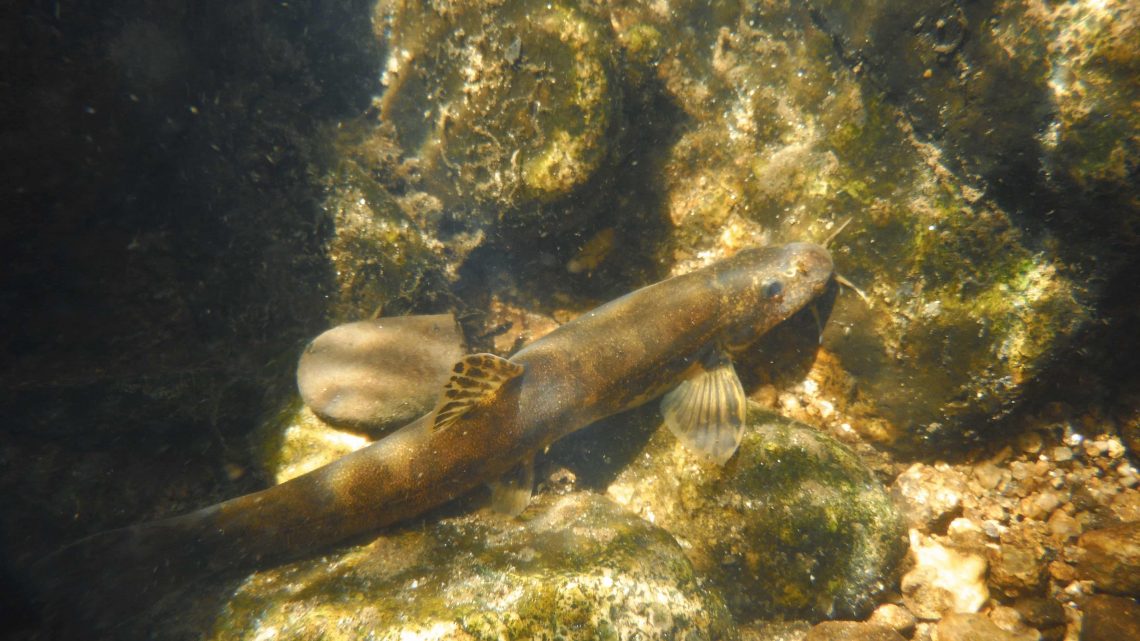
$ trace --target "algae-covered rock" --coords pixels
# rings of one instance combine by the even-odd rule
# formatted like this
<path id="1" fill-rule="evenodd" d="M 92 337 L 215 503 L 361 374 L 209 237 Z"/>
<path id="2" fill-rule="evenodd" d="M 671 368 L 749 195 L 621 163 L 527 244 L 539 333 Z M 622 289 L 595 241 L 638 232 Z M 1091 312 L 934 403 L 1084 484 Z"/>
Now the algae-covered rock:
<path id="1" fill-rule="evenodd" d="M 369 543 L 332 554 L 257 573 L 243 583 L 222 610 L 207 638 L 219 640 L 258 639 L 542 639 L 733 639 L 726 608 L 715 592 L 702 587 L 677 543 L 661 529 L 621 510 L 607 499 L 590 493 L 542 498 L 520 522 L 478 513 L 387 534 Z"/>
<path id="2" fill-rule="evenodd" d="M 652 62 L 665 87 L 695 120 L 670 148 L 662 170 L 663 205 L 673 229 L 672 244 L 659 250 L 676 274 L 749 245 L 827 238 L 846 221 L 851 222 L 831 244 L 838 271 L 869 294 L 867 303 L 854 296 L 841 297 L 824 339 L 824 357 L 841 375 L 820 377 L 844 383 L 842 387 L 821 386 L 826 402 L 857 405 L 852 426 L 869 436 L 913 447 L 929 441 L 962 441 L 965 434 L 1010 413 L 1087 323 L 1095 293 L 1073 274 L 1055 243 L 1040 243 L 1014 216 L 950 170 L 938 150 L 917 140 L 881 86 L 866 82 L 835 50 L 834 39 L 802 4 L 776 2 L 757 6 L 717 5 L 694 22 L 693 33 L 672 41 L 669 17 L 635 4 L 614 11 L 620 41 Z M 954 39 L 952 21 L 923 32 L 929 48 L 950 46 L 937 38 Z M 1002 129 L 1002 137 L 1025 129 L 1019 121 L 1017 129 Z"/>
<path id="3" fill-rule="evenodd" d="M 391 135 L 416 167 L 417 185 L 441 200 L 445 208 L 461 208 L 489 223 L 509 209 L 512 216 L 536 215 L 533 205 L 555 201 L 584 186 L 604 163 L 617 128 L 621 86 L 614 70 L 612 38 L 606 21 L 587 5 L 512 0 L 421 3 L 378 2 L 373 21 L 379 36 L 389 41 L 390 55 L 381 81 L 387 86 L 378 104 L 387 129 L 376 135 Z"/>
<path id="4" fill-rule="evenodd" d="M 366 317 L 412 311 L 439 311 L 439 300 L 447 295 L 447 277 L 445 260 L 437 250 L 435 239 L 418 227 L 387 190 L 367 171 L 351 160 L 345 160 L 327 178 L 325 208 L 331 215 L 333 228 L 327 251 L 336 275 L 338 297 L 330 303 L 329 315 L 336 321 L 348 321 Z"/>
<path id="5" fill-rule="evenodd" d="M 873 597 L 886 586 L 905 549 L 900 517 L 881 484 L 847 447 L 820 432 L 752 407 L 749 412 L 749 425 L 739 452 L 722 468 L 701 461 L 663 429 L 651 439 L 643 455 L 619 475 L 607 492 L 620 503 L 672 533 L 682 544 L 696 568 L 724 593 L 728 606 L 741 622 L 777 616 L 818 619 L 831 616 L 865 614 L 873 604 Z"/>
<path id="6" fill-rule="evenodd" d="M 992 190 L 1013 203 L 1026 204 L 1040 200 L 1035 185 L 1050 190 L 1057 200 L 1048 209 L 1076 216 L 1072 222 L 1086 231 L 1090 222 L 1119 234 L 1118 242 L 1135 243 L 1140 222 L 1140 195 L 1135 178 L 1140 158 L 1140 118 L 1135 107 L 1140 89 L 1135 80 L 1140 67 L 1140 11 L 1135 3 L 1122 0 L 1052 3 L 1027 1 L 972 3 L 931 0 L 903 4 L 880 1 L 854 4 L 829 0 L 811 2 L 820 21 L 841 45 L 845 56 L 860 62 L 869 77 L 903 108 L 920 133 L 945 147 L 952 165 L 987 182 Z"/>

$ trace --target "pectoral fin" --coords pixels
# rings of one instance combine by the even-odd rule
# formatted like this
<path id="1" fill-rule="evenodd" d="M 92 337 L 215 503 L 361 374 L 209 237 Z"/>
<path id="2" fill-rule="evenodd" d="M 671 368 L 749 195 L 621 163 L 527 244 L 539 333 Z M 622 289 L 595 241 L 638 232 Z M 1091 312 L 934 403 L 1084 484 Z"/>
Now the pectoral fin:
<path id="1" fill-rule="evenodd" d="M 517 464 L 500 479 L 489 483 L 492 494 L 492 509 L 496 512 L 513 517 L 521 513 L 527 506 L 531 499 L 534 482 L 533 456 L 529 456 Z"/>
<path id="2" fill-rule="evenodd" d="M 436 408 L 432 429 L 436 431 L 445 429 L 473 407 L 491 403 L 504 384 L 522 374 L 524 367 L 492 354 L 483 353 L 466 356 L 455 364 L 452 369 L 452 374 L 444 389 L 441 399 Z"/>
<path id="3" fill-rule="evenodd" d="M 746 395 L 730 360 L 724 354 L 716 353 L 704 367 L 664 396 L 661 403 L 661 409 L 666 424 L 676 437 L 688 448 L 722 465 L 730 459 L 742 441 L 746 411 Z"/>

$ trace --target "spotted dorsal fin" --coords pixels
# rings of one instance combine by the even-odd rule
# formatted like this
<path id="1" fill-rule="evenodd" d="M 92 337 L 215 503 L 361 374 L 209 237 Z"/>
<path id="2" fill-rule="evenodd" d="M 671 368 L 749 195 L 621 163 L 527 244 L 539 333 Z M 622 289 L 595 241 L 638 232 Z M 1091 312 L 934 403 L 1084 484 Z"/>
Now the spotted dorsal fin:
<path id="1" fill-rule="evenodd" d="M 445 429 L 473 407 L 490 403 L 494 398 L 503 384 L 522 374 L 524 367 L 493 354 L 481 353 L 466 356 L 453 366 L 452 373 L 436 408 L 432 430 L 437 431 Z"/>
<path id="2" fill-rule="evenodd" d="M 689 378 L 683 381 L 662 399 L 661 410 L 669 430 L 688 448 L 723 466 L 732 456 L 742 440 L 746 413 L 746 397 L 741 383 L 727 355 L 718 350 Z"/>

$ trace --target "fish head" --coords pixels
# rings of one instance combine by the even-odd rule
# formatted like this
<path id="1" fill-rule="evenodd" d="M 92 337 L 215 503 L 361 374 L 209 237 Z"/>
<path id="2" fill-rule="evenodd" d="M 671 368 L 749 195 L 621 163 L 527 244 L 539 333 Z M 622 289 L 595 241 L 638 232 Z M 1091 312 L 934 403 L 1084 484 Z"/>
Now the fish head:
<path id="1" fill-rule="evenodd" d="M 731 319 L 722 338 L 723 345 L 731 351 L 739 351 L 751 345 L 775 326 L 818 301 L 835 281 L 834 265 L 829 251 L 823 246 L 811 243 L 798 242 L 782 245 L 744 250 L 725 263 L 725 269 L 717 275 L 717 284 L 720 291 L 724 313 Z"/>

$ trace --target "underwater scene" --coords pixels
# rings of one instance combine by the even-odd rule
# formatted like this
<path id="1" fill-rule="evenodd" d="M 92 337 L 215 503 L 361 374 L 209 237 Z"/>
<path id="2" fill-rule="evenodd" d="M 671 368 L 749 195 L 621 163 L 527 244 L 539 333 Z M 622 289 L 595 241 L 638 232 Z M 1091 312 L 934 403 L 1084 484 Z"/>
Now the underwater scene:
<path id="1" fill-rule="evenodd" d="M 0 638 L 24 641 L 87 639 L 178 641 L 362 640 L 1121 641 L 1140 638 L 1140 7 L 1126 0 L 711 0 L 233 0 L 228 2 L 19 0 L 0 7 L 0 150 L 3 154 L 0 295 Z"/>

